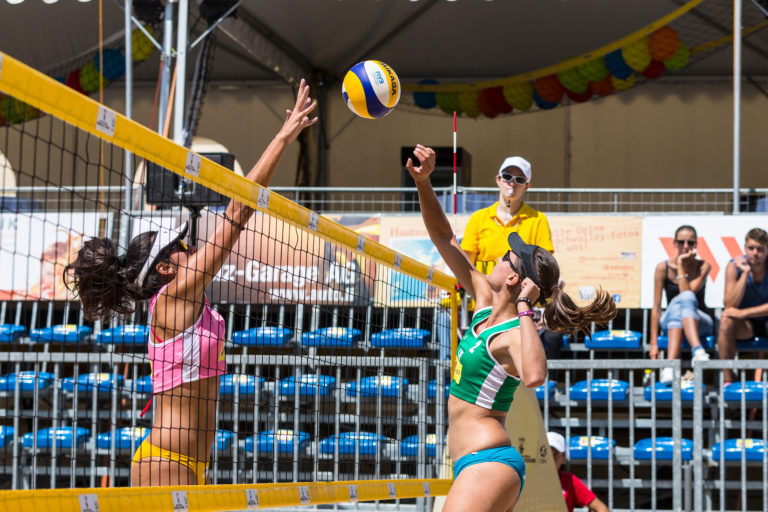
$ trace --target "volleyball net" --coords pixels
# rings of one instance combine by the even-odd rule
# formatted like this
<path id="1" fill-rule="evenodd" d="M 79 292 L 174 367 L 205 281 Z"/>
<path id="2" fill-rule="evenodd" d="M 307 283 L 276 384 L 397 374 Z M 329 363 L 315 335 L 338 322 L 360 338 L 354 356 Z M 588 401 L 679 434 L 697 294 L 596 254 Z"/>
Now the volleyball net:
<path id="1" fill-rule="evenodd" d="M 221 510 L 348 501 L 407 499 L 448 493 L 449 480 L 440 480 L 447 425 L 446 408 L 451 348 L 457 329 L 457 297 L 454 278 L 380 244 L 366 217 L 322 217 L 221 166 L 234 164 L 230 154 L 199 156 L 0 52 L 0 223 L 2 230 L 0 295 L 0 480 L 2 499 L 13 510 L 33 507 L 87 510 L 127 508 Z M 150 402 L 156 384 L 147 354 L 148 341 L 159 347 L 168 342 L 151 331 L 147 300 L 137 303 L 135 310 L 91 322 L 62 278 L 64 269 L 93 237 L 114 239 L 119 257 L 137 236 L 190 223 L 188 244 L 202 247 L 220 222 L 230 198 L 256 209 L 231 253 L 205 292 L 213 310 L 225 320 L 224 352 L 212 355 L 226 361 L 226 374 L 218 376 L 218 393 L 207 393 L 203 385 L 170 389 Z M 153 439 L 209 465 L 206 479 L 217 487 L 126 488 L 134 477 L 154 486 L 179 480 L 163 473 L 195 471 L 195 464 L 164 464 L 159 476 L 131 475 L 131 458 L 144 439 Z M 180 364 L 188 381 L 197 382 L 192 362 L 201 356 L 185 345 Z M 157 427 L 169 436 L 149 437 Z"/>

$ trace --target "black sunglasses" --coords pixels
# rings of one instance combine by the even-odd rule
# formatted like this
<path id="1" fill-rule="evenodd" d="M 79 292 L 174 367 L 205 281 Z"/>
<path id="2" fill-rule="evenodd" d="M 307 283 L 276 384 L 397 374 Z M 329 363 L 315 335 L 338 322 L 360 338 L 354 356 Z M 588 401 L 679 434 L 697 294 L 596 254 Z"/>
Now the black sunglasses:
<path id="1" fill-rule="evenodd" d="M 509 255 L 511 251 L 509 251 L 502 257 L 502 261 L 506 261 L 514 272 L 518 274 L 522 279 L 523 275 L 517 267 L 512 263 Z"/>
<path id="2" fill-rule="evenodd" d="M 697 245 L 697 241 L 695 240 L 674 240 L 675 244 L 683 246 L 688 246 L 693 247 Z"/>
<path id="3" fill-rule="evenodd" d="M 509 173 L 502 172 L 500 175 L 503 181 L 508 182 L 508 183 L 513 181 L 518 184 L 523 185 L 529 182 L 527 180 L 524 176 L 516 176 Z"/>

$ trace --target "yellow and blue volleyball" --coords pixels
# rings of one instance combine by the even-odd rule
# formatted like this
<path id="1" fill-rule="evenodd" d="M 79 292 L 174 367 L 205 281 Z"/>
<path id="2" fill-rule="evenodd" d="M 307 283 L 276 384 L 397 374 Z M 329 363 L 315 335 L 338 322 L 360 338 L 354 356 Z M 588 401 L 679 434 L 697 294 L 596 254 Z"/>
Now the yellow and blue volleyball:
<path id="1" fill-rule="evenodd" d="M 393 110 L 399 101 L 401 92 L 399 80 L 393 69 L 382 61 L 368 60 L 357 64 L 349 70 L 343 80 L 342 93 L 344 100 L 350 110 L 361 117 L 371 119 L 383 117 Z"/>

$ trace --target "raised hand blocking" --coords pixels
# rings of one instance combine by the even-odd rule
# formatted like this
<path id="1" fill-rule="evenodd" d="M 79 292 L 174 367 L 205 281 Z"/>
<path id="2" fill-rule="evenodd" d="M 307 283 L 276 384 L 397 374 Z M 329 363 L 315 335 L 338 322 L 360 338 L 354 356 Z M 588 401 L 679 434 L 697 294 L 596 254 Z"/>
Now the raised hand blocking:
<path id="1" fill-rule="evenodd" d="M 305 79 L 302 79 L 299 85 L 297 95 L 296 102 L 294 108 L 286 110 L 286 119 L 283 126 L 277 136 L 284 137 L 287 143 L 293 142 L 303 129 L 316 123 L 319 119 L 316 117 L 310 119 L 308 116 L 316 107 L 316 103 L 310 98 L 310 88 L 306 83 Z"/>

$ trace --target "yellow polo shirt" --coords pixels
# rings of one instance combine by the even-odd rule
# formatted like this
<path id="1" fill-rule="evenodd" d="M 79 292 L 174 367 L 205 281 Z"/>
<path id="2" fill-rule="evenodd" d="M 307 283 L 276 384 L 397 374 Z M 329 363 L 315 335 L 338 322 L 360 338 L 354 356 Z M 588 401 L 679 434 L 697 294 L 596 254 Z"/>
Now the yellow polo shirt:
<path id="1" fill-rule="evenodd" d="M 499 257 L 503 256 L 509 249 L 507 240 L 510 233 L 517 232 L 525 243 L 538 245 L 554 254 L 554 250 L 549 225 L 545 215 L 523 203 L 521 207 L 508 223 L 502 223 L 497 214 L 498 201 L 489 207 L 474 212 L 469 219 L 461 244 L 462 249 L 476 255 L 475 265 L 477 269 L 487 275 L 493 270 Z"/>

